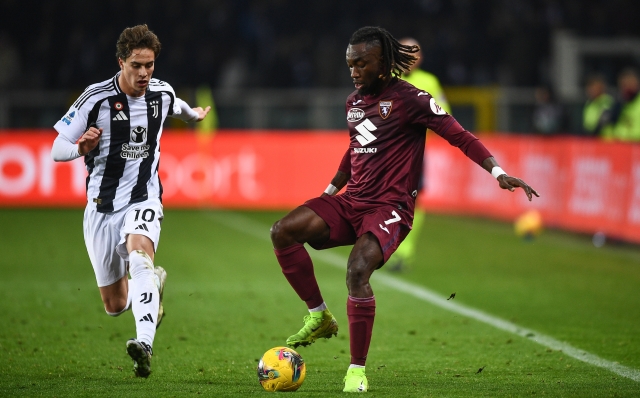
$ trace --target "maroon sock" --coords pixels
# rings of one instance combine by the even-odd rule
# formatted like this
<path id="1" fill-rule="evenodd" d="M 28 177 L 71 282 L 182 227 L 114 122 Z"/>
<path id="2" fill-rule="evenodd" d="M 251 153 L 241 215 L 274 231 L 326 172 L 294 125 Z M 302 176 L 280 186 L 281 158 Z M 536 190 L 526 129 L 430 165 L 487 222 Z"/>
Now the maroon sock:
<path id="1" fill-rule="evenodd" d="M 351 360 L 351 364 L 364 366 L 367 358 L 371 338 L 375 315 L 375 296 L 364 298 L 356 298 L 349 295 L 347 303 L 347 312 L 349 324 Z"/>
<path id="2" fill-rule="evenodd" d="M 283 249 L 275 249 L 274 251 L 283 273 L 300 298 L 305 301 L 309 309 L 311 309 L 319 306 L 324 302 L 314 274 L 313 263 L 308 253 L 303 244 L 297 244 Z"/>

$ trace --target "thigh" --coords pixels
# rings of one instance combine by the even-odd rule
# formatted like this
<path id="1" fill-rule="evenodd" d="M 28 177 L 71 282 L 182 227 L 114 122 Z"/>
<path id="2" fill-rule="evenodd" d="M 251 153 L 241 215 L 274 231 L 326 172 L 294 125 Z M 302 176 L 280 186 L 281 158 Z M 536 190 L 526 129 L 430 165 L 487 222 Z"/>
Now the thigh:
<path id="1" fill-rule="evenodd" d="M 297 243 L 318 242 L 322 242 L 329 238 L 329 230 L 327 224 L 312 210 L 304 206 L 299 206 L 274 224 L 271 229 L 271 236 L 274 248 L 279 249 L 285 248 Z"/>
<path id="2" fill-rule="evenodd" d="M 120 237 L 120 229 L 118 223 L 114 221 L 113 214 L 100 213 L 90 206 L 86 207 L 84 216 L 83 225 L 85 245 L 93 268 L 98 286 L 103 287 L 114 284 L 125 276 L 127 271 L 125 260 L 118 255 L 116 250 Z"/>
<path id="3" fill-rule="evenodd" d="M 120 232 L 120 239 L 117 246 L 117 251 L 123 259 L 128 260 L 128 253 L 132 250 L 138 249 L 143 250 L 153 257 L 159 243 L 161 229 L 161 225 L 163 218 L 163 207 L 158 198 L 154 198 L 143 202 L 132 204 L 125 209 L 121 215 L 122 219 L 122 224 Z M 138 235 L 134 239 L 130 239 L 130 235 Z"/>
<path id="4" fill-rule="evenodd" d="M 398 210 L 395 206 L 380 206 L 364 213 L 357 229 L 357 234 L 359 237 L 370 231 L 377 239 L 383 256 L 383 262 L 378 266 L 381 267 L 388 260 L 411 230 L 411 222 L 410 215 L 405 211 Z"/>
<path id="5" fill-rule="evenodd" d="M 317 250 L 354 244 L 356 241 L 356 233 L 350 221 L 351 215 L 348 208 L 342 205 L 340 196 L 323 196 L 306 201 L 304 206 L 310 209 L 322 219 L 326 224 L 328 228 L 328 236 L 322 241 L 313 242 L 309 241 L 310 246 Z"/>

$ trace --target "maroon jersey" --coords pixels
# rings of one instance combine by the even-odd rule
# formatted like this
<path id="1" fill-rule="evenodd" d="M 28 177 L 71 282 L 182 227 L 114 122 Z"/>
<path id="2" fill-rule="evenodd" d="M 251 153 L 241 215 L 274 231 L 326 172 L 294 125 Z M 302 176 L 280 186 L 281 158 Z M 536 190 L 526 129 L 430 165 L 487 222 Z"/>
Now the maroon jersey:
<path id="1" fill-rule="evenodd" d="M 474 161 L 479 164 L 491 155 L 475 136 L 466 130 L 450 115 L 440 108 L 430 94 L 402 80 L 394 78 L 380 95 L 373 96 L 360 96 L 356 90 L 347 98 L 346 107 L 347 119 L 350 136 L 350 145 L 339 170 L 351 175 L 344 195 L 357 203 L 369 206 L 374 205 L 393 204 L 413 212 L 421 177 L 426 135 L 426 130 L 430 129 L 449 141 L 450 144 L 459 148 Z"/>

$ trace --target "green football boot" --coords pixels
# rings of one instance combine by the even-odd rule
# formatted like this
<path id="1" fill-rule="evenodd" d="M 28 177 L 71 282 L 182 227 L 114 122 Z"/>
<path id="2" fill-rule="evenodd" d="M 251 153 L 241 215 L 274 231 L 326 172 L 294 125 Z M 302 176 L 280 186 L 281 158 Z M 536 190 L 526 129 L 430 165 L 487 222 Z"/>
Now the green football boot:
<path id="1" fill-rule="evenodd" d="M 304 316 L 304 325 L 300 331 L 287 339 L 286 344 L 290 347 L 295 348 L 299 346 L 306 346 L 311 344 L 320 338 L 330 338 L 333 336 L 337 336 L 338 330 L 338 325 L 335 318 L 327 308 L 324 311 L 312 312 L 308 315 Z"/>
<path id="2" fill-rule="evenodd" d="M 345 386 L 342 392 L 367 392 L 368 388 L 368 381 L 365 374 L 365 368 L 349 368 L 344 379 Z"/>

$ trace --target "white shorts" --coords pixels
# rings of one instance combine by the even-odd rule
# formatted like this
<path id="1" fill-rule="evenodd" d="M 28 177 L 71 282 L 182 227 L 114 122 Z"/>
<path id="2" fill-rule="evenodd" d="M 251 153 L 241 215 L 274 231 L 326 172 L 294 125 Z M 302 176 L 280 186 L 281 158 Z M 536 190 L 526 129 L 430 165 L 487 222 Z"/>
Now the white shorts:
<path id="1" fill-rule="evenodd" d="M 126 237 L 130 234 L 138 234 L 146 236 L 153 242 L 155 252 L 159 242 L 163 212 L 162 204 L 157 197 L 143 202 L 130 204 L 113 213 L 99 213 L 91 203 L 85 209 L 83 224 L 85 244 L 94 270 L 98 286 L 101 287 L 108 286 L 118 281 L 126 275 L 129 256 L 126 246 Z"/>

